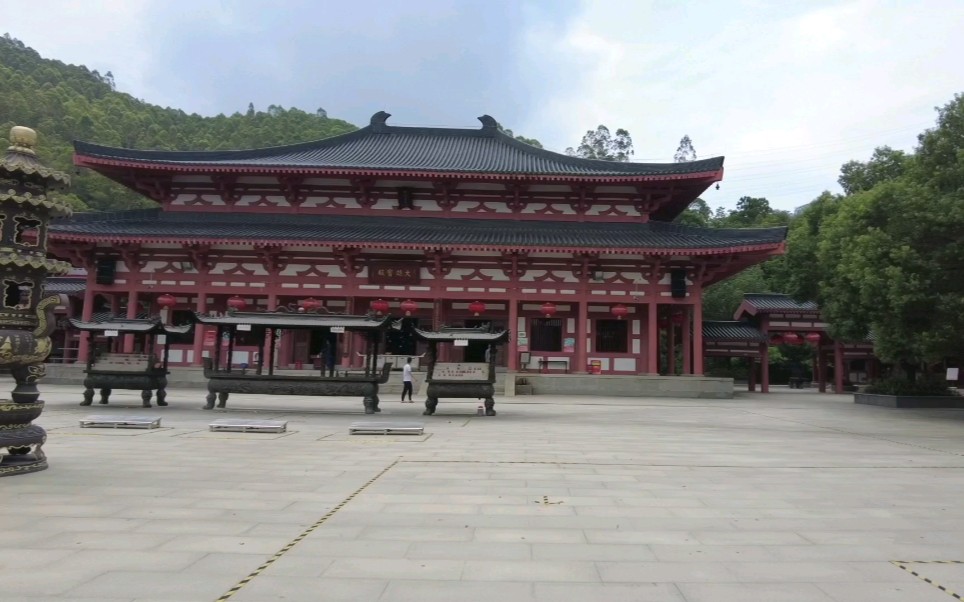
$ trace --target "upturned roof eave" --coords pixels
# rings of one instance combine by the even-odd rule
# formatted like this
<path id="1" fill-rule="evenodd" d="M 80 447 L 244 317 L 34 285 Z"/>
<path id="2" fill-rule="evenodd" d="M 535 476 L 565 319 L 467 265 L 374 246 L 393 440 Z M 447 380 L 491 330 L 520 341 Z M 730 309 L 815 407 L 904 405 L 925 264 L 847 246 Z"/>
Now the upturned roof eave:
<path id="1" fill-rule="evenodd" d="M 96 169 L 105 167 L 185 174 L 190 173 L 236 173 L 253 175 L 276 174 L 312 176 L 403 178 L 482 180 L 510 180 L 565 181 L 611 183 L 693 181 L 709 184 L 723 180 L 724 169 L 695 172 L 666 174 L 588 173 L 494 172 L 490 171 L 434 170 L 387 168 L 359 168 L 330 166 L 263 165 L 240 163 L 178 163 L 108 158 L 75 153 L 73 159 L 74 166 Z"/>
<path id="2" fill-rule="evenodd" d="M 178 237 L 75 234 L 51 231 L 49 235 L 51 241 L 132 244 L 230 245 L 243 246 L 259 245 L 270 246 L 345 247 L 363 246 L 369 248 L 387 250 L 433 250 L 440 249 L 485 252 L 511 252 L 531 250 L 546 252 L 620 254 L 627 255 L 683 255 L 706 256 L 722 254 L 779 251 L 785 248 L 784 241 L 741 245 L 731 245 L 715 247 L 631 247 L 532 245 L 496 245 L 445 243 L 405 243 L 333 240 L 265 239 L 254 238 L 230 239 L 211 237 Z"/>

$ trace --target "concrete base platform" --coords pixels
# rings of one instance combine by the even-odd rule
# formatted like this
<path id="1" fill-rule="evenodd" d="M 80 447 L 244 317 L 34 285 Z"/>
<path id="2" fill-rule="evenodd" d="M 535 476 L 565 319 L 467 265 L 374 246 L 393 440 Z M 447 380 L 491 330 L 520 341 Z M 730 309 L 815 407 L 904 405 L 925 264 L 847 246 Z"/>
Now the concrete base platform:
<path id="1" fill-rule="evenodd" d="M 940 409 L 964 409 L 964 397 L 958 396 L 923 396 L 885 395 L 862 393 L 856 393 L 854 397 L 854 403 L 860 404 L 894 408 L 923 409 L 929 408 Z"/>
<path id="2" fill-rule="evenodd" d="M 517 394 L 523 392 L 538 395 L 590 395 L 632 397 L 665 397 L 688 398 L 729 399 L 733 397 L 733 380 L 729 378 L 694 376 L 600 375 L 576 374 L 552 374 L 520 373 L 515 376 L 515 390 Z"/>

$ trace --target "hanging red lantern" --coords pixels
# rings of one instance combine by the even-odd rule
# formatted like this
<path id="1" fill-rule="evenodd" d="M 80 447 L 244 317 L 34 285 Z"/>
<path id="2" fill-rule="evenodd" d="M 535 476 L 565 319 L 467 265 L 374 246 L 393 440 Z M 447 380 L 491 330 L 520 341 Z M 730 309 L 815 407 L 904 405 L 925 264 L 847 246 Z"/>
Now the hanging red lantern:
<path id="1" fill-rule="evenodd" d="M 322 302 L 310 296 L 309 298 L 299 301 L 298 306 L 308 312 L 314 311 L 322 307 Z"/>
<path id="2" fill-rule="evenodd" d="M 376 315 L 380 315 L 388 313 L 390 306 L 388 302 L 382 299 L 378 299 L 371 302 L 370 307 L 374 311 Z"/>
<path id="3" fill-rule="evenodd" d="M 777 346 L 783 344 L 784 340 L 782 335 L 778 334 L 773 334 L 770 339 L 770 345 Z"/>
<path id="4" fill-rule="evenodd" d="M 658 327 L 662 329 L 668 328 L 670 324 L 669 318 L 665 316 L 661 316 L 658 320 Z"/>
<path id="5" fill-rule="evenodd" d="M 557 313 L 557 308 L 555 304 L 551 302 L 547 301 L 540 308 L 541 313 L 547 318 L 550 318 Z"/>
<path id="6" fill-rule="evenodd" d="M 812 344 L 819 344 L 821 340 L 821 335 L 817 332 L 809 332 L 805 336 L 806 341 Z"/>
<path id="7" fill-rule="evenodd" d="M 803 339 L 797 334 L 792 332 L 788 332 L 783 334 L 783 340 L 784 344 L 793 345 L 797 345 L 802 343 Z"/>
<path id="8" fill-rule="evenodd" d="M 246 308 L 247 304 L 245 300 L 237 295 L 234 295 L 227 300 L 227 306 L 230 310 L 235 311 L 242 311 Z"/>
<path id="9" fill-rule="evenodd" d="M 672 314 L 671 319 L 672 323 L 676 325 L 682 325 L 685 321 L 686 316 L 681 310 Z"/>
<path id="10" fill-rule="evenodd" d="M 629 312 L 628 308 L 622 304 L 615 304 L 611 309 L 611 313 L 619 319 L 623 319 Z"/>
<path id="11" fill-rule="evenodd" d="M 158 296 L 156 300 L 157 305 L 164 309 L 170 308 L 176 305 L 176 301 L 175 297 L 169 294 L 163 294 Z"/>
<path id="12" fill-rule="evenodd" d="M 406 317 L 410 316 L 417 311 L 418 307 L 417 303 L 410 299 L 404 301 L 400 304 L 400 308 Z"/>
<path id="13" fill-rule="evenodd" d="M 475 316 L 479 316 L 486 311 L 486 303 L 479 301 L 475 301 L 468 305 L 469 311 Z"/>

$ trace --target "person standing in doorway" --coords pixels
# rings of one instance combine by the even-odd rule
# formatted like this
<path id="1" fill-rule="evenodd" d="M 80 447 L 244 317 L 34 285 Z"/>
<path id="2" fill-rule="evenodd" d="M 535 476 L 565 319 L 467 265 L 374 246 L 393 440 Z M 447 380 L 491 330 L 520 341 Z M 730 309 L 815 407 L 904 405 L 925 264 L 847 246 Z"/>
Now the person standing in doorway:
<path id="1" fill-rule="evenodd" d="M 406 392 L 408 395 L 408 403 L 413 403 L 412 397 L 413 391 L 413 380 L 411 363 L 412 358 L 408 356 L 406 363 L 403 367 L 403 386 L 401 402 L 405 403 Z"/>

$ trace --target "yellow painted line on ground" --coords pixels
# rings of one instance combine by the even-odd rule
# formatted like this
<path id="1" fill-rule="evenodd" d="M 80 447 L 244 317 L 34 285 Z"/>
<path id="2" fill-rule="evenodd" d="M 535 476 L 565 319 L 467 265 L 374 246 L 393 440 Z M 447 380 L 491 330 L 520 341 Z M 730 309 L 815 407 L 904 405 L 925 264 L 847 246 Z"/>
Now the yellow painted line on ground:
<path id="1" fill-rule="evenodd" d="M 933 561 L 890 561 L 896 566 L 923 581 L 935 587 L 954 598 L 958 600 L 964 600 L 962 596 L 952 591 L 929 578 L 924 576 L 912 569 L 910 565 L 923 564 L 964 564 L 964 561 L 954 560 L 937 560 Z"/>
<path id="2" fill-rule="evenodd" d="M 393 462 L 382 470 L 326 513 L 317 521 L 306 529 L 257 568 L 218 598 L 216 602 L 223 602 L 229 599 L 280 558 L 322 525 L 336 513 L 400 462 L 400 459 Z"/>

